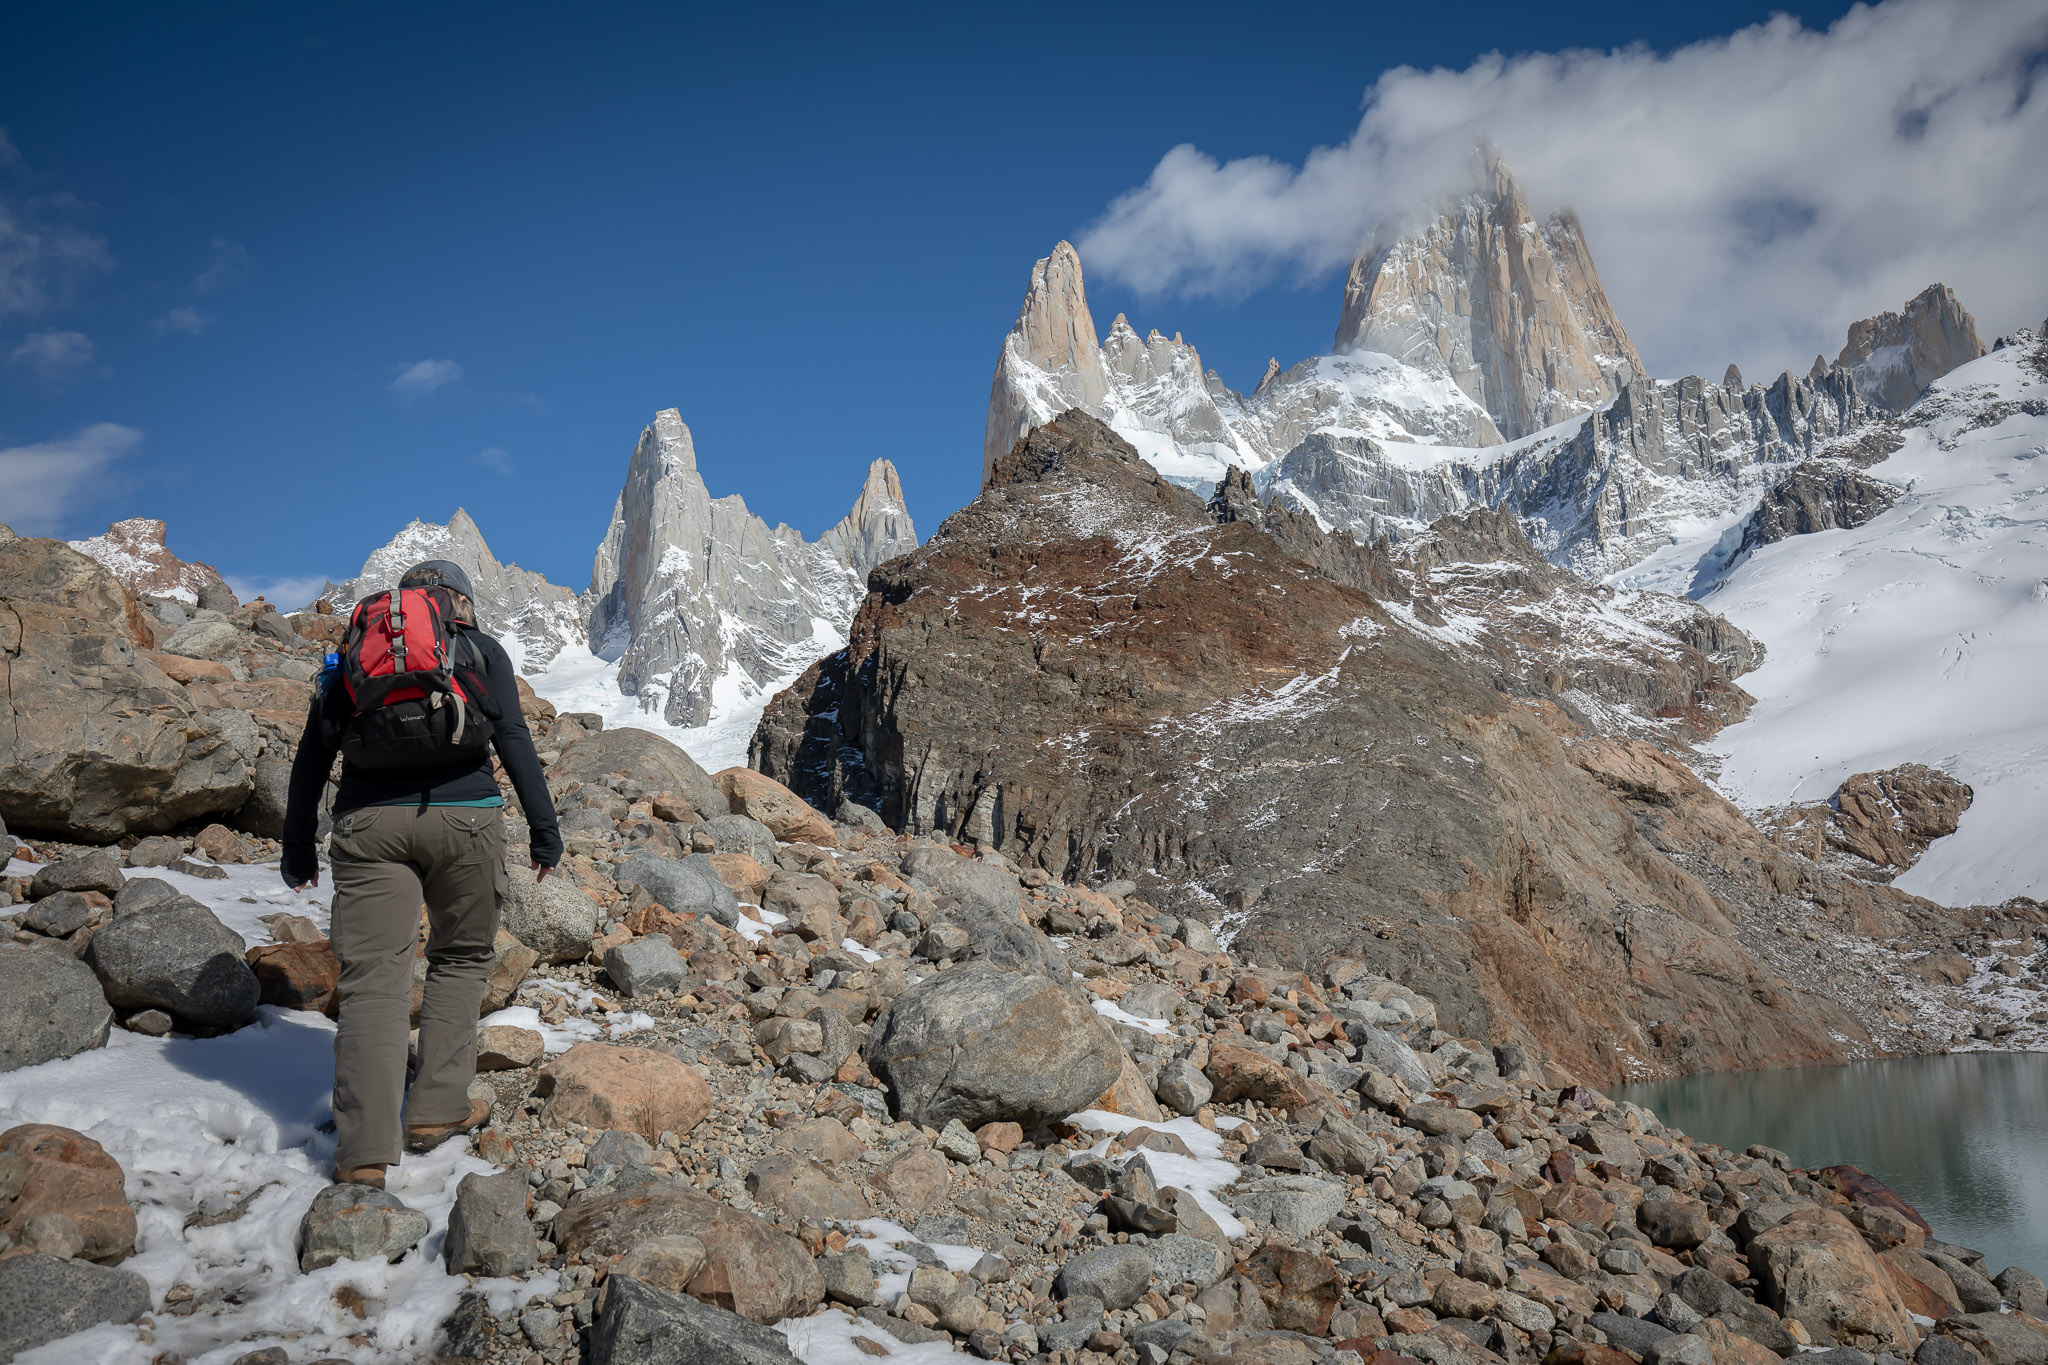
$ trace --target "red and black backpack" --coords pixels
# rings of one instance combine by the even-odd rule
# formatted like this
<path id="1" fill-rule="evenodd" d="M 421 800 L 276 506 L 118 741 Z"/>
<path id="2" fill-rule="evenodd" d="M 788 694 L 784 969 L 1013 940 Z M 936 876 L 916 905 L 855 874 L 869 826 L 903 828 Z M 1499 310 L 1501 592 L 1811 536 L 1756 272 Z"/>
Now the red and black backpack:
<path id="1" fill-rule="evenodd" d="M 355 712 L 341 738 L 341 752 L 351 765 L 370 772 L 447 768 L 484 759 L 492 732 L 489 697 L 480 654 L 462 631 L 453 629 L 453 603 L 444 589 L 401 588 L 367 596 L 355 605 L 341 648 L 341 683 Z"/>

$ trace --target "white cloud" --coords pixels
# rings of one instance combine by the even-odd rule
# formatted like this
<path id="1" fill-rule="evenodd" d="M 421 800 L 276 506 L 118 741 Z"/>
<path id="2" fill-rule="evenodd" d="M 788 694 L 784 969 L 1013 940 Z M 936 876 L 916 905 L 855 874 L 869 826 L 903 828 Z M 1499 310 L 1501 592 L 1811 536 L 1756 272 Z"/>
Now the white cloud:
<path id="1" fill-rule="evenodd" d="M 57 385 L 74 376 L 91 362 L 95 353 L 94 343 L 81 332 L 52 330 L 29 334 L 7 354 L 9 365 L 28 370 L 44 385 Z"/>
<path id="2" fill-rule="evenodd" d="M 110 268 L 113 262 L 104 239 L 79 225 L 85 206 L 70 194 L 17 192 L 17 186 L 0 182 L 0 318 L 37 316 L 64 302 L 82 279 Z M 18 172 L 26 169 L 19 151 L 0 128 L 0 171 Z"/>
<path id="3" fill-rule="evenodd" d="M 205 294 L 232 287 L 246 281 L 254 272 L 254 263 L 245 247 L 217 236 L 212 238 L 207 265 L 195 279 L 193 285 L 194 293 Z"/>
<path id="4" fill-rule="evenodd" d="M 2048 259 L 2038 246 L 2048 228 L 2048 7 L 2035 0 L 1893 0 L 1853 10 L 1822 32 L 1787 16 L 1662 55 L 1643 48 L 1483 58 L 1462 71 L 1395 68 L 1372 84 L 1359 126 L 1342 145 L 1315 149 L 1298 167 L 1259 157 L 1220 163 L 1188 144 L 1169 150 L 1143 185 L 1119 197 L 1078 243 L 1087 265 L 1148 293 L 1237 295 L 1279 280 L 1321 280 L 1341 269 L 1376 222 L 1412 214 L 1466 184 L 1472 147 L 1489 140 L 1500 148 L 1540 212 L 1571 204 L 1582 218 L 1608 293 L 1656 374 L 1718 373 L 1729 359 L 1758 374 L 1838 351 L 1848 322 L 1902 302 L 1936 279 L 1952 285 L 1990 333 L 2037 322 L 2048 303 Z"/>
<path id="5" fill-rule="evenodd" d="M 189 307 L 176 307 L 154 321 L 153 328 L 160 337 L 176 331 L 197 337 L 208 329 L 216 319 L 211 315 Z"/>
<path id="6" fill-rule="evenodd" d="M 499 447 L 490 447 L 481 451 L 474 457 L 474 461 L 502 477 L 511 477 L 514 473 L 513 462 L 508 452 Z"/>
<path id="7" fill-rule="evenodd" d="M 427 359 L 398 367 L 388 386 L 389 391 L 402 398 L 419 398 L 461 380 L 464 372 L 462 366 L 456 362 L 443 359 Z"/>
<path id="8" fill-rule="evenodd" d="M 102 480 L 109 467 L 139 446 L 144 435 L 136 429 L 112 423 L 97 423 L 61 440 L 0 449 L 0 506 L 9 525 L 22 534 L 38 534 L 55 529 Z"/>
<path id="9" fill-rule="evenodd" d="M 223 576 L 239 602 L 248 603 L 260 596 L 282 611 L 291 612 L 304 608 L 317 597 L 328 581 L 323 575 L 279 576 L 251 576 L 228 574 Z"/>

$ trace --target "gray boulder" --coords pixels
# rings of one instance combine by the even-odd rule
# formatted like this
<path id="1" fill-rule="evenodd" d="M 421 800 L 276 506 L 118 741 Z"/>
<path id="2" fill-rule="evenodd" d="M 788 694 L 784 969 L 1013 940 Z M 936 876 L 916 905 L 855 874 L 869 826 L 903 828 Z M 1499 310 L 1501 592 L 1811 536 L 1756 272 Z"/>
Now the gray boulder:
<path id="1" fill-rule="evenodd" d="M 1211 1241 L 1172 1232 L 1155 1239 L 1148 1248 L 1155 1275 L 1169 1288 L 1182 1283 L 1192 1283 L 1204 1290 L 1219 1281 L 1233 1264 L 1228 1254 Z"/>
<path id="2" fill-rule="evenodd" d="M 939 894 L 980 901 L 997 909 L 1017 913 L 1020 903 L 1019 882 L 999 866 L 960 856 L 948 850 L 919 844 L 904 855 L 901 865 L 903 874 L 923 881 Z"/>
<path id="3" fill-rule="evenodd" d="M 1156 1088 L 1157 1098 L 1182 1116 L 1192 1116 L 1211 1099 L 1214 1087 L 1202 1071 L 1184 1057 L 1169 1062 L 1161 1068 Z"/>
<path id="4" fill-rule="evenodd" d="M 118 853 L 107 849 L 97 849 L 89 852 L 76 854 L 41 868 L 32 878 L 29 892 L 31 899 L 40 899 L 61 892 L 98 891 L 111 897 L 119 893 L 124 882 Z"/>
<path id="5" fill-rule="evenodd" d="M 108 1037 L 114 1016 L 91 969 L 58 947 L 46 950 L 0 944 L 0 1072 L 36 1065 L 102 1046 Z"/>
<path id="6" fill-rule="evenodd" d="M 550 768 L 550 780 L 576 779 L 592 783 L 612 774 L 623 775 L 650 792 L 672 790 L 685 797 L 700 816 L 707 818 L 726 814 L 730 808 L 714 780 L 678 745 L 652 732 L 634 727 L 587 732 L 563 745 L 558 759 Z"/>
<path id="7" fill-rule="evenodd" d="M 20 920 L 23 927 L 52 938 L 66 938 L 85 926 L 91 919 L 94 907 L 80 892 L 62 891 L 35 902 Z"/>
<path id="8" fill-rule="evenodd" d="M 152 1298 L 148 1281 L 132 1271 L 43 1254 L 27 1254 L 0 1260 L 0 1362 L 11 1361 L 19 1353 L 103 1323 L 133 1323 L 151 1308 Z"/>
<path id="9" fill-rule="evenodd" d="M 114 900 L 115 916 L 131 914 L 159 905 L 187 899 L 175 886 L 161 878 L 141 877 L 128 880 Z"/>
<path id="10" fill-rule="evenodd" d="M 677 988 L 687 975 L 687 965 L 667 937 L 653 935 L 607 949 L 602 960 L 605 973 L 625 995 L 634 997 Z"/>
<path id="11" fill-rule="evenodd" d="M 697 1365 L 799 1365 L 783 1334 L 705 1302 L 614 1273 L 605 1283 L 601 1308 L 590 1332 L 587 1365 L 674 1365 L 675 1361 Z"/>
<path id="12" fill-rule="evenodd" d="M 1148 1291 L 1154 1272 L 1153 1262 L 1143 1247 L 1135 1243 L 1097 1248 L 1072 1258 L 1062 1267 L 1055 1280 L 1055 1295 L 1061 1299 L 1083 1298 L 1097 1300 L 1108 1310 L 1127 1309 Z"/>
<path id="13" fill-rule="evenodd" d="M 957 927 L 967 938 L 967 950 L 973 958 L 996 966 L 1041 974 L 1059 982 L 1071 979 L 1071 969 L 1056 945 L 1045 935 L 1024 922 L 1014 908 L 1006 910 L 976 897 L 961 899 L 943 911 L 943 921 Z"/>
<path id="14" fill-rule="evenodd" d="M 1274 1177 L 1250 1184 L 1237 1191 L 1233 1211 L 1247 1223 L 1267 1225 L 1297 1236 L 1304 1236 L 1321 1230 L 1343 1209 L 1346 1194 L 1341 1186 L 1308 1175 Z"/>
<path id="15" fill-rule="evenodd" d="M 591 939 L 599 932 L 600 908 L 565 874 L 557 872 L 537 881 L 535 872 L 524 866 L 510 866 L 505 896 L 501 905 L 501 922 L 506 931 L 537 953 L 543 963 L 579 962 L 588 954 Z"/>
<path id="16" fill-rule="evenodd" d="M 181 895 L 132 910 L 118 911 L 114 919 L 94 934 L 83 959 L 97 975 L 109 1003 L 122 1012 L 161 1008 L 189 1030 L 212 1031 L 236 1028 L 253 1018 L 261 993 L 257 979 L 244 959 L 244 941 L 197 901 Z"/>
<path id="17" fill-rule="evenodd" d="M 471 1173 L 462 1178 L 449 1218 L 443 1257 L 449 1273 L 507 1277 L 531 1272 L 536 1263 L 535 1235 L 528 1216 L 532 1192 L 524 1170 L 514 1169 L 488 1176 Z"/>
<path id="18" fill-rule="evenodd" d="M 233 650 L 239 640 L 239 633 L 229 622 L 217 620 L 195 620 L 179 628 L 168 639 L 161 652 L 191 658 L 216 660 Z"/>
<path id="19" fill-rule="evenodd" d="M 938 1129 L 954 1118 L 972 1129 L 989 1122 L 1014 1121 L 1028 1128 L 1073 1114 L 1104 1093 L 1120 1075 L 1125 1055 L 1102 1019 L 1069 989 L 1042 976 L 974 961 L 942 971 L 902 992 L 876 1022 L 863 1054 L 869 1068 L 887 1083 L 896 1117 Z"/>
<path id="20" fill-rule="evenodd" d="M 775 856 L 776 839 L 768 827 L 757 820 L 738 814 L 717 815 L 705 823 L 705 828 L 715 841 L 716 851 L 744 853 L 771 870 L 776 867 Z"/>
<path id="21" fill-rule="evenodd" d="M 361 1185 L 333 1184 L 316 1195 L 301 1223 L 299 1235 L 300 1269 L 309 1272 L 342 1260 L 397 1259 L 427 1235 L 430 1220 L 424 1214 L 409 1208 L 393 1194 Z"/>
<path id="22" fill-rule="evenodd" d="M 738 923 L 738 901 L 711 869 L 708 860 L 698 863 L 643 851 L 634 854 L 620 863 L 613 874 L 616 882 L 637 884 L 661 904 L 676 912 L 689 912 L 707 916 L 730 928 Z"/>

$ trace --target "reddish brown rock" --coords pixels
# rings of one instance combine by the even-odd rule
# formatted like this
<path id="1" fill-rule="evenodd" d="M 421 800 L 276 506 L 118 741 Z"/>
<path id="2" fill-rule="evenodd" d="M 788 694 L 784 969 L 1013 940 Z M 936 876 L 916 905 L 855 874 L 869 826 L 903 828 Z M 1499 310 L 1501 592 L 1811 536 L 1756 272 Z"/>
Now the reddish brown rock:
<path id="1" fill-rule="evenodd" d="M 288 1009 L 311 1011 L 334 1017 L 338 1009 L 339 964 L 327 939 L 309 943 L 275 943 L 248 948 L 246 958 L 259 983 L 262 1003 Z"/>
<path id="2" fill-rule="evenodd" d="M 738 899 L 754 904 L 760 904 L 772 874 L 749 854 L 726 852 L 709 854 L 709 860 L 720 879 Z"/>
<path id="3" fill-rule="evenodd" d="M 142 656 L 158 667 L 164 674 L 180 684 L 189 684 L 195 682 L 233 682 L 233 674 L 227 666 L 219 662 L 153 652 L 147 652 Z"/>
<path id="4" fill-rule="evenodd" d="M 1243 1273 L 1257 1289 L 1274 1327 L 1318 1337 L 1328 1333 L 1330 1318 L 1345 1289 L 1343 1277 L 1326 1257 L 1271 1243 L 1253 1254 Z"/>
<path id="5" fill-rule="evenodd" d="M 69 1219 L 80 1241 L 77 1257 L 112 1265 L 133 1253 L 138 1223 L 125 1195 L 124 1174 L 119 1164 L 95 1141 L 76 1131 L 54 1125 L 28 1124 L 0 1132 L 0 1153 L 10 1154 L 25 1163 L 18 1192 L 10 1202 L 0 1202 L 0 1232 L 19 1242 L 32 1221 L 54 1215 Z"/>
<path id="6" fill-rule="evenodd" d="M 838 839 L 830 820 L 783 785 L 749 768 L 733 767 L 718 772 L 714 778 L 733 813 L 745 815 L 767 826 L 779 841 L 808 843 L 826 847 L 837 847 Z"/>
<path id="7" fill-rule="evenodd" d="M 545 1038 L 540 1032 L 513 1025 L 495 1025 L 479 1029 L 476 1056 L 477 1069 L 481 1071 L 498 1071 L 520 1069 L 538 1064 L 545 1058 Z"/>
<path id="8" fill-rule="evenodd" d="M 882 1166 L 874 1177 L 875 1183 L 897 1203 L 912 1213 L 921 1213 L 937 1204 L 945 1195 L 950 1179 L 946 1158 L 929 1149 L 914 1149 L 895 1158 Z"/>
<path id="9" fill-rule="evenodd" d="M 547 1096 L 542 1120 L 552 1125 L 578 1123 L 597 1129 L 628 1129 L 654 1141 L 663 1131 L 686 1133 L 710 1113 L 713 1103 L 708 1085 L 693 1067 L 661 1051 L 590 1042 L 573 1046 L 545 1071 L 535 1092 Z"/>
<path id="10" fill-rule="evenodd" d="M 1225 1044 L 1213 1045 L 1203 1073 L 1214 1087 L 1213 1102 L 1225 1105 L 1251 1098 L 1270 1107 L 1291 1112 L 1311 1105 L 1317 1101 L 1304 1078 L 1261 1053 Z"/>

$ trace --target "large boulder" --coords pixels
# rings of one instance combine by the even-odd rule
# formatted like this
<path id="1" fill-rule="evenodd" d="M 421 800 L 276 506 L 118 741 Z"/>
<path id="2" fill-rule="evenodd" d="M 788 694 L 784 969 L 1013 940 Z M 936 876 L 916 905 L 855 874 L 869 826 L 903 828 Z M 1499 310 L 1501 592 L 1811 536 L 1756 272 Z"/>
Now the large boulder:
<path id="1" fill-rule="evenodd" d="M 92 970 L 59 947 L 54 951 L 0 944 L 0 1072 L 36 1065 L 102 1046 L 107 1040 L 114 1015 Z"/>
<path id="2" fill-rule="evenodd" d="M 31 880 L 30 897 L 38 899 L 66 891 L 77 892 L 97 891 L 110 897 L 118 895 L 125 883 L 117 851 L 98 849 L 69 856 L 40 868 Z"/>
<path id="3" fill-rule="evenodd" d="M 555 873 L 539 880 L 529 866 L 508 865 L 506 892 L 501 905 L 501 924 L 517 939 L 535 951 L 542 963 L 578 962 L 588 954 L 590 941 L 599 931 L 600 909 L 569 877 Z"/>
<path id="4" fill-rule="evenodd" d="M 103 1323 L 132 1323 L 150 1310 L 153 1299 L 148 1281 L 134 1272 L 43 1254 L 28 1254 L 0 1260 L 0 1361 L 11 1361 L 19 1353 Z"/>
<path id="5" fill-rule="evenodd" d="M 1760 1285 L 1759 1297 L 1783 1318 L 1797 1319 L 1815 1336 L 1861 1349 L 1882 1348 L 1909 1356 L 1919 1338 L 1888 1274 L 1848 1219 L 1832 1209 L 1804 1206 L 1750 1241 L 1747 1251 L 1748 1262 Z"/>
<path id="6" fill-rule="evenodd" d="M 106 840 L 167 829 L 198 817 L 234 811 L 252 791 L 247 756 L 225 734 L 221 722 L 187 700 L 185 690 L 143 655 L 147 630 L 127 593 L 99 563 L 53 539 L 16 539 L 0 545 L 0 676 L 10 717 L 0 728 L 0 816 L 13 825 L 63 837 Z"/>
<path id="7" fill-rule="evenodd" d="M 623 860 L 614 871 L 614 881 L 639 885 L 657 901 L 672 911 L 703 914 L 729 927 L 738 923 L 738 902 L 706 855 L 696 854 L 681 860 L 642 850 Z"/>
<path id="8" fill-rule="evenodd" d="M 0 1167 L 20 1161 L 20 1176 L 11 1193 L 0 1189 L 0 1234 L 20 1242 L 31 1223 L 50 1214 L 68 1218 L 81 1241 L 74 1254 L 86 1260 L 113 1264 L 133 1253 L 138 1220 L 126 1199 L 124 1174 L 119 1164 L 95 1141 L 71 1129 L 45 1124 L 26 1124 L 0 1134 Z"/>
<path id="9" fill-rule="evenodd" d="M 707 1303 L 615 1272 L 606 1282 L 602 1307 L 593 1325 L 587 1359 L 591 1365 L 661 1365 L 686 1361 L 696 1365 L 797 1365 L 783 1334 Z"/>
<path id="10" fill-rule="evenodd" d="M 1121 1073 L 1123 1052 L 1104 1021 L 1069 988 L 1042 975 L 1005 969 L 988 963 L 966 963 L 938 973 L 901 993 L 877 1022 L 863 1055 L 869 1069 L 889 1084 L 891 1105 L 898 1117 L 938 1129 L 955 1118 L 971 1129 L 990 1122 L 1015 1121 L 1029 1128 L 1079 1111 L 1110 1087 Z"/>
<path id="11" fill-rule="evenodd" d="M 182 1026 L 193 1031 L 223 1031 L 250 1022 L 261 998 L 261 986 L 246 960 L 243 940 L 196 900 L 178 894 L 130 911 L 117 904 L 117 916 L 93 935 L 84 959 L 97 975 L 110 1003 L 123 1012 L 161 1008 Z"/>
<path id="12" fill-rule="evenodd" d="M 778 841 L 805 842 L 827 847 L 837 847 L 837 835 L 829 819 L 781 784 L 755 771 L 742 767 L 732 767 L 719 772 L 714 778 L 732 813 L 755 819 L 770 829 Z"/>
<path id="13" fill-rule="evenodd" d="M 652 1182 L 620 1191 L 584 1196 L 553 1220 L 554 1239 L 565 1255 L 581 1255 L 585 1263 L 595 1263 L 660 1237 L 687 1233 L 702 1243 L 706 1258 L 689 1283 L 688 1294 L 758 1323 L 771 1323 L 814 1311 L 824 1296 L 823 1280 L 811 1256 L 799 1241 L 756 1215 L 735 1210 L 715 1199 L 672 1182 Z"/>
<path id="14" fill-rule="evenodd" d="M 681 747 L 649 731 L 633 727 L 587 732 L 564 745 L 550 771 L 551 780 L 575 779 L 590 782 L 612 775 L 623 775 L 651 792 L 676 791 L 688 799 L 699 815 L 707 818 L 726 813 L 729 806 L 714 780 Z"/>

